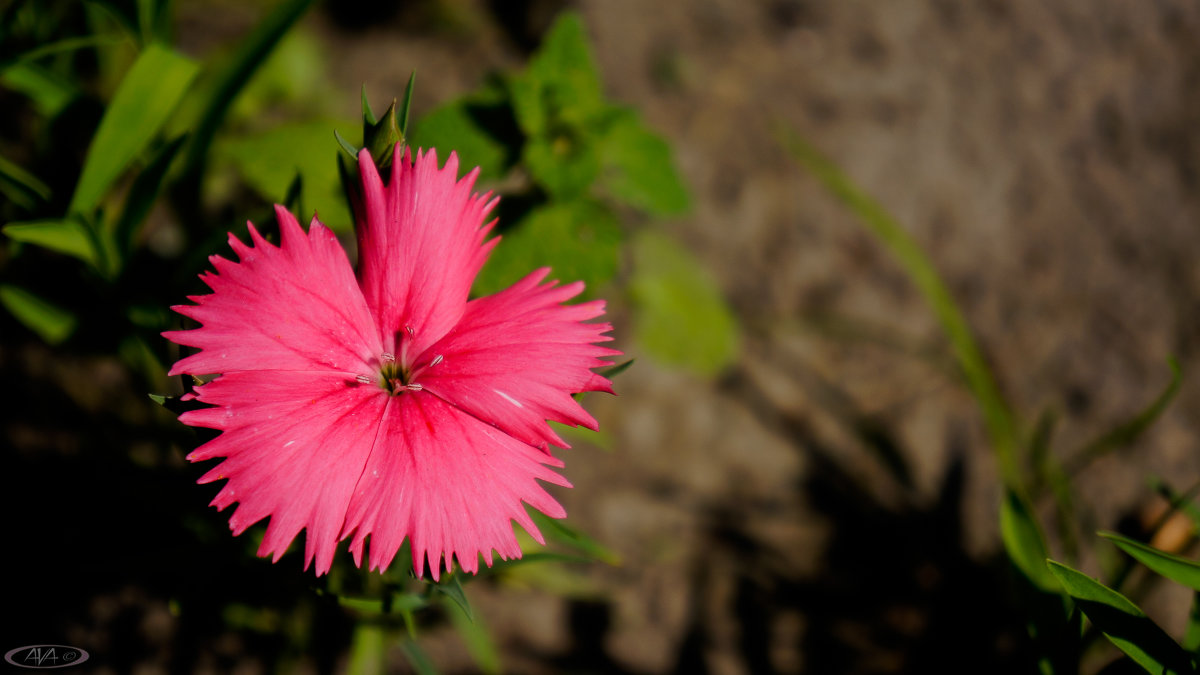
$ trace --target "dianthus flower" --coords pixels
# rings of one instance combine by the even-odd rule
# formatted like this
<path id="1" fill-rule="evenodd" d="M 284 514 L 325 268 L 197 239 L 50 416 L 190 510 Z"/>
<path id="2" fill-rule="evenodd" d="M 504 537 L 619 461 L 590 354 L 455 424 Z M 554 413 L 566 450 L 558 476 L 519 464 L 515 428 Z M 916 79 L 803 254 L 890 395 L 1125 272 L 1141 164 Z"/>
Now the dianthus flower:
<path id="1" fill-rule="evenodd" d="M 548 446 L 569 447 L 547 424 L 548 420 L 595 429 L 597 423 L 571 396 L 584 391 L 612 391 L 610 381 L 592 371 L 618 352 L 595 344 L 609 340 L 607 323 L 584 323 L 603 314 L 603 300 L 564 305 L 583 290 L 582 283 L 542 282 L 549 270 L 542 268 L 497 294 L 469 299 L 470 286 L 499 238 L 486 239 L 494 222 L 483 222 L 497 201 L 471 192 L 478 169 L 457 181 L 458 160 L 453 152 L 440 170 L 435 151 L 399 154 L 385 183 L 365 149 L 358 158 L 362 197 L 354 204 L 358 253 L 356 270 L 331 231 L 314 217 L 306 233 L 287 209 L 276 207 L 282 241 L 275 247 L 249 225 L 250 246 L 231 234 L 228 242 L 240 261 L 211 256 L 212 271 L 200 276 L 213 292 L 172 309 L 202 324 L 200 328 L 163 333 L 171 341 L 200 350 L 176 362 L 169 374 L 218 375 L 189 394 L 210 407 L 184 412 L 181 422 L 222 432 L 187 456 L 192 462 L 225 458 L 198 481 L 227 480 L 211 504 L 222 510 L 237 502 L 229 523 L 235 536 L 265 517 L 271 519 L 257 554 L 277 560 L 304 528 L 306 569 L 315 561 L 317 575 L 329 571 L 338 543 L 347 539 L 356 564 L 362 565 L 365 549 L 371 569 L 385 570 L 408 537 L 416 575 L 423 575 L 426 562 L 434 579 L 456 559 L 463 571 L 476 572 L 480 555 L 490 567 L 495 550 L 503 560 L 521 556 L 512 520 L 543 542 L 522 501 L 553 518 L 565 517 L 565 510 L 537 481 L 569 486 Z"/>

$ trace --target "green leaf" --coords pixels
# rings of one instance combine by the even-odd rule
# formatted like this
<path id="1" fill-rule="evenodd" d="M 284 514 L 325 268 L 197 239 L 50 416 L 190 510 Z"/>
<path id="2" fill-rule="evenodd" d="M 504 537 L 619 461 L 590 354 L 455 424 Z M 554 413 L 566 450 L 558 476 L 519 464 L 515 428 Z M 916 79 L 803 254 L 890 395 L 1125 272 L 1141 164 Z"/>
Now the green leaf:
<path id="1" fill-rule="evenodd" d="M 0 72 L 0 85 L 23 94 L 31 99 L 40 114 L 48 118 L 56 117 L 78 94 L 78 90 L 70 83 L 49 70 L 30 63 L 18 63 L 7 68 Z"/>
<path id="2" fill-rule="evenodd" d="M 1050 592 L 1059 592 L 1060 588 L 1046 565 L 1047 551 L 1041 528 L 1025 501 L 1010 489 L 1006 489 L 1000 511 L 1000 525 L 1003 543 L 1011 561 L 1029 580 L 1039 590 Z"/>
<path id="3" fill-rule="evenodd" d="M 1122 595 L 1080 572 L 1060 563 L 1050 560 L 1048 564 L 1051 571 L 1087 618 L 1116 646 L 1150 673 L 1194 673 L 1188 654 L 1134 604 Z"/>
<path id="4" fill-rule="evenodd" d="M 240 43 L 237 51 L 230 62 L 220 73 L 192 134 L 185 162 L 186 171 L 194 189 L 198 189 L 198 179 L 216 132 L 221 125 L 231 105 L 258 69 L 283 37 L 307 10 L 314 0 L 286 0 L 279 4 L 260 23 L 249 36 Z"/>
<path id="5" fill-rule="evenodd" d="M 665 235 L 645 230 L 634 239 L 633 246 L 635 268 L 629 287 L 635 310 L 635 334 L 643 349 L 661 362 L 684 367 L 704 375 L 714 375 L 736 358 L 739 348 L 739 335 L 737 322 L 709 273 L 684 249 Z"/>
<path id="6" fill-rule="evenodd" d="M 77 325 L 77 319 L 72 313 L 22 288 L 12 285 L 0 285 L 0 304 L 4 305 L 15 318 L 50 344 L 59 344 L 68 338 Z"/>
<path id="7" fill-rule="evenodd" d="M 51 191 L 49 187 L 35 176 L 16 164 L 0 155 L 0 191 L 12 201 L 19 206 L 26 209 L 32 209 L 40 202 L 48 201 L 51 195 Z"/>
<path id="8" fill-rule="evenodd" d="M 569 200 L 576 199 L 586 194 L 600 173 L 600 157 L 593 141 L 587 134 L 569 129 L 552 136 L 531 138 L 523 148 L 522 160 L 531 178 L 556 200 Z"/>
<path id="9" fill-rule="evenodd" d="M 1100 532 L 1099 535 L 1111 541 L 1124 551 L 1147 567 L 1159 574 L 1196 591 L 1200 591 L 1200 563 L 1165 552 L 1112 532 Z"/>
<path id="10" fill-rule="evenodd" d="M 160 45 L 151 45 L 142 53 L 124 78 L 96 131 L 70 205 L 71 212 L 89 212 L 97 207 L 112 184 L 155 135 L 179 102 L 199 69 L 194 62 L 178 53 Z"/>
<path id="11" fill-rule="evenodd" d="M 492 675 L 497 674 L 503 671 L 499 653 L 487 629 L 482 623 L 479 617 L 467 614 L 457 602 L 446 601 L 447 614 L 480 672 Z"/>
<path id="12" fill-rule="evenodd" d="M 629 359 L 619 364 L 616 364 L 610 367 L 602 369 L 597 373 L 611 380 L 619 375 L 632 366 L 636 359 Z"/>
<path id="13" fill-rule="evenodd" d="M 591 558 L 616 566 L 621 564 L 620 556 L 590 537 L 568 526 L 560 520 L 552 518 L 535 510 L 527 510 L 538 529 L 549 539 L 566 545 L 585 554 Z"/>
<path id="14" fill-rule="evenodd" d="M 448 598 L 456 604 L 466 616 L 469 619 L 473 620 L 473 617 L 470 606 L 458 576 L 454 574 L 448 574 L 447 577 L 434 584 L 435 590 Z"/>
<path id="15" fill-rule="evenodd" d="M 122 213 L 114 229 L 114 237 L 126 258 L 133 249 L 135 240 L 160 193 L 169 169 L 185 140 L 183 135 L 162 146 L 135 179 L 126 198 Z"/>
<path id="16" fill-rule="evenodd" d="M 414 639 L 410 639 L 404 641 L 401 645 L 401 650 L 409 664 L 418 675 L 437 675 L 437 671 L 428 656 Z"/>
<path id="17" fill-rule="evenodd" d="M 549 266 L 553 269 L 549 278 L 570 282 L 581 279 L 592 290 L 614 277 L 619 263 L 621 232 L 615 216 L 600 204 L 588 200 L 547 205 L 533 210 L 507 232 L 476 280 L 474 291 L 478 294 L 493 293 L 509 286 L 539 267 Z"/>
<path id="18" fill-rule="evenodd" d="M 1015 451 L 1019 445 L 1018 427 L 1010 407 L 1001 392 L 994 375 L 977 343 L 965 318 L 939 273 L 917 243 L 897 221 L 877 202 L 859 189 L 837 166 L 801 137 L 788 129 L 780 129 L 781 139 L 787 150 L 834 196 L 853 212 L 866 227 L 898 261 L 933 310 L 950 342 L 956 359 L 983 415 L 997 458 L 997 462 L 1006 485 L 1015 488 L 1023 484 Z"/>
<path id="19" fill-rule="evenodd" d="M 1132 418 L 1111 429 L 1073 453 L 1065 463 L 1065 470 L 1070 474 L 1074 474 L 1094 460 L 1113 450 L 1129 445 L 1155 421 L 1172 401 L 1180 389 L 1182 378 L 1181 370 L 1177 361 L 1173 358 L 1167 362 L 1172 376 L 1166 387 L 1147 407 Z"/>
<path id="20" fill-rule="evenodd" d="M 511 79 L 509 85 L 514 112 L 521 129 L 529 136 L 548 134 L 553 131 L 550 127 L 559 124 L 580 126 L 584 120 L 602 111 L 604 104 L 599 76 L 592 57 L 589 42 L 580 17 L 576 12 L 563 12 L 546 34 L 540 47 L 531 60 L 525 72 Z"/>
<path id="21" fill-rule="evenodd" d="M 1200 650 L 1200 592 L 1194 592 L 1188 619 L 1183 640 L 1181 646 L 1194 655 L 1197 655 Z"/>
<path id="22" fill-rule="evenodd" d="M 2 230 L 4 234 L 15 241 L 32 244 L 77 258 L 95 266 L 99 265 L 100 253 L 96 248 L 95 240 L 84 225 L 74 218 L 60 220 L 51 220 L 14 223 L 4 226 Z"/>
<path id="23" fill-rule="evenodd" d="M 690 204 L 690 196 L 674 165 L 670 146 L 665 140 L 645 127 L 633 111 L 622 111 L 613 118 L 600 141 L 600 158 L 601 164 L 600 185 L 617 200 L 655 215 L 676 215 L 686 211 Z"/>
<path id="24" fill-rule="evenodd" d="M 412 147 L 427 148 L 437 148 L 440 156 L 445 157 L 453 149 L 460 158 L 460 166 L 467 168 L 478 166 L 480 170 L 479 182 L 495 181 L 503 178 L 511 166 L 513 159 L 508 147 L 493 135 L 485 125 L 507 115 L 507 106 L 494 102 L 487 102 L 474 98 L 466 98 L 444 105 L 428 113 L 415 124 L 409 143 Z"/>
<path id="25" fill-rule="evenodd" d="M 352 219 L 342 193 L 335 156 L 338 151 L 330 141 L 330 129 L 339 125 L 348 126 L 353 123 L 330 120 L 318 120 L 309 122 L 281 125 L 257 135 L 222 140 L 214 151 L 217 156 L 232 161 L 245 180 L 266 199 L 283 202 L 298 172 L 303 177 L 302 200 L 317 210 L 322 222 L 336 229 L 348 229 Z"/>
<path id="26" fill-rule="evenodd" d="M 404 92 L 403 99 L 399 112 L 399 129 L 402 139 L 407 139 L 410 116 L 412 98 L 415 86 L 415 71 L 412 71 Z"/>
<path id="27" fill-rule="evenodd" d="M 386 629 L 381 625 L 372 622 L 360 621 L 354 629 L 350 651 L 350 657 L 347 672 L 354 675 L 371 675 L 384 672 L 386 659 Z"/>

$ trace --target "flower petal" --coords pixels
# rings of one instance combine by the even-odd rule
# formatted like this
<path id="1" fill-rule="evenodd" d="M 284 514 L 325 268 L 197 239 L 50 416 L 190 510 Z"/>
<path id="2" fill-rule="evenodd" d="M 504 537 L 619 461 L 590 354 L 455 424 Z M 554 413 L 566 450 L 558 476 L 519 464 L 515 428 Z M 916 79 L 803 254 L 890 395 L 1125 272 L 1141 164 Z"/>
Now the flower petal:
<path id="1" fill-rule="evenodd" d="M 219 406 L 184 412 L 179 419 L 189 425 L 220 429 L 222 433 L 189 455 L 191 461 L 226 458 L 202 477 L 200 483 L 228 479 L 211 504 L 222 510 L 234 502 L 240 503 L 229 521 L 235 536 L 266 516 L 271 520 L 257 554 L 278 560 L 302 528 L 307 530 L 305 550 L 306 567 L 315 560 L 317 574 L 329 571 L 351 497 L 374 444 L 391 397 L 375 384 L 363 384 L 342 374 L 280 371 L 240 371 L 225 374 L 195 389 L 199 401 Z"/>
<path id="2" fill-rule="evenodd" d="M 374 322 L 344 251 L 333 234 L 314 218 L 306 235 L 286 208 L 275 207 L 283 239 L 279 247 L 269 244 L 251 224 L 249 230 L 253 246 L 247 246 L 231 234 L 228 242 L 241 261 L 236 263 L 214 255 L 210 259 L 216 271 L 200 276 L 214 293 L 188 298 L 197 304 L 176 306 L 172 309 L 203 324 L 199 329 L 162 333 L 177 344 L 201 348 L 200 352 L 176 362 L 169 374 L 206 374 L 248 370 L 330 371 L 375 376 L 368 364 L 382 352 Z"/>
<path id="3" fill-rule="evenodd" d="M 360 152 L 359 161 L 364 203 L 357 205 L 356 216 L 359 256 L 357 274 L 367 302 L 374 312 L 384 350 L 396 354 L 408 353 L 414 356 L 447 333 L 463 314 L 470 287 L 496 241 L 483 242 L 492 225 L 484 225 L 484 219 L 496 202 L 487 195 L 473 195 L 471 191 L 478 169 L 457 181 L 458 157 L 452 152 L 443 168 L 438 169 L 436 152 L 418 153 L 414 162 L 406 148 L 403 158 L 393 162 L 390 180 L 385 187 L 367 150 Z M 403 334 L 402 344 L 397 344 L 397 334 Z"/>
<path id="4" fill-rule="evenodd" d="M 455 557 L 463 570 L 475 573 L 481 553 L 490 567 L 493 549 L 504 559 L 522 556 L 510 521 L 515 520 L 541 543 L 541 536 L 522 505 L 522 501 L 556 519 L 566 515 L 563 509 L 536 481 L 541 480 L 569 487 L 567 481 L 545 465 L 562 466 L 560 462 L 423 392 L 410 392 L 391 399 L 378 439 L 353 496 L 342 537 L 354 536 L 349 548 L 360 566 L 366 539 L 370 537 L 369 566 L 382 570 L 389 565 L 407 536 L 411 542 L 414 573 L 422 575 L 427 560 L 434 580 L 438 579 L 444 561 L 449 570 Z"/>
<path id="5" fill-rule="evenodd" d="M 609 323 L 582 323 L 604 313 L 604 301 L 597 300 L 574 305 L 561 304 L 582 291 L 582 282 L 558 286 L 557 282 L 539 283 L 550 271 L 543 267 L 506 290 L 471 301 L 464 316 L 454 330 L 424 353 L 418 363 L 413 375 L 423 388 L 475 417 L 496 426 L 517 439 L 543 449 L 549 444 L 568 446 L 546 423 L 546 419 L 596 429 L 596 422 L 571 395 L 586 391 L 612 391 L 610 382 L 590 369 L 611 365 L 601 358 L 621 353 L 594 343 L 612 340 L 605 333 L 612 328 Z"/>

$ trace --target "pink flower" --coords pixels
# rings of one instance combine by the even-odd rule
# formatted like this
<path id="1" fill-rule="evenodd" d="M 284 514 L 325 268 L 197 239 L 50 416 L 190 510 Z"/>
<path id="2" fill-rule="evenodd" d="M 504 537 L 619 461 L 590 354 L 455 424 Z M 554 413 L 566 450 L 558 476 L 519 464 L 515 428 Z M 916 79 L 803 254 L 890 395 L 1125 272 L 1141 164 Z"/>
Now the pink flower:
<path id="1" fill-rule="evenodd" d="M 214 406 L 181 414 L 184 424 L 221 430 L 220 435 L 187 456 L 192 461 L 225 458 L 198 482 L 227 481 L 211 503 L 221 509 L 239 503 L 229 522 L 235 536 L 265 517 L 271 518 L 258 553 L 277 561 L 300 531 L 306 528 L 305 561 L 321 575 L 329 570 L 339 541 L 345 540 L 360 567 L 369 537 L 369 567 L 384 570 L 408 537 L 416 573 L 423 576 L 426 559 L 434 579 L 457 558 L 460 568 L 475 573 L 480 554 L 490 567 L 494 549 L 503 560 L 521 556 L 511 520 L 543 542 L 521 502 L 557 519 L 566 513 L 537 481 L 570 486 L 552 467 L 563 467 L 548 445 L 568 447 L 545 420 L 596 429 L 596 422 L 572 397 L 573 392 L 612 391 L 608 380 L 591 371 L 619 352 L 595 344 L 608 340 L 609 323 L 582 323 L 603 314 L 604 301 L 562 304 L 582 292 L 582 283 L 543 282 L 549 269 L 539 269 L 502 292 L 468 301 L 470 286 L 498 239 L 485 240 L 493 224 L 483 222 L 497 200 L 471 193 L 477 170 L 456 181 L 458 162 L 453 152 L 440 170 L 433 150 L 394 163 L 386 186 L 366 150 L 358 155 L 363 201 L 355 206 L 359 258 L 356 272 L 332 232 L 314 218 L 306 234 L 287 209 L 276 207 L 282 243 L 272 246 L 250 225 L 251 247 L 231 235 L 229 241 L 240 262 L 210 257 L 215 272 L 200 276 L 213 291 L 172 309 L 203 324 L 199 329 L 163 333 L 171 341 L 200 350 L 176 363 L 169 374 L 221 374 L 195 389 L 195 399 Z"/>

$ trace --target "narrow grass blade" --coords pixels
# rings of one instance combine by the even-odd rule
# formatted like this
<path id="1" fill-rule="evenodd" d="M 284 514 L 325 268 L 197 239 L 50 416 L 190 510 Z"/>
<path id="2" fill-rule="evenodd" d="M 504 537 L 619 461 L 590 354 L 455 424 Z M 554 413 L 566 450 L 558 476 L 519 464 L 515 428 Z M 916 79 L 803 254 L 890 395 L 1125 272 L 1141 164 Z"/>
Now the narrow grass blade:
<path id="1" fill-rule="evenodd" d="M 831 161 L 791 130 L 783 129 L 781 133 L 783 143 L 795 159 L 813 174 L 823 186 L 852 211 L 901 264 L 925 299 L 931 305 L 949 340 L 958 363 L 969 387 L 982 411 L 1005 483 L 1014 489 L 1021 485 L 1019 468 L 1016 453 L 1019 438 L 1015 419 L 962 313 L 936 269 L 915 241 L 881 205 L 864 193 Z"/>
<path id="2" fill-rule="evenodd" d="M 1161 414 L 1171 402 L 1179 391 L 1182 380 L 1181 370 L 1177 361 L 1173 358 L 1168 362 L 1172 377 L 1163 392 L 1143 410 L 1133 417 L 1098 437 L 1075 452 L 1065 464 L 1065 471 L 1073 475 L 1094 460 L 1112 451 L 1128 445 L 1144 432 Z"/>
<path id="3" fill-rule="evenodd" d="M 1128 554 L 1158 574 L 1190 588 L 1200 592 L 1200 563 L 1162 551 L 1118 534 L 1110 532 L 1099 532 L 1100 536 L 1112 542 Z"/>

